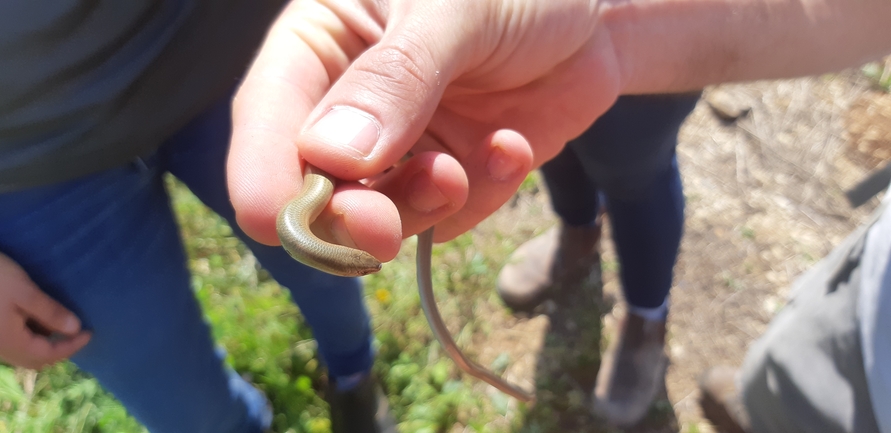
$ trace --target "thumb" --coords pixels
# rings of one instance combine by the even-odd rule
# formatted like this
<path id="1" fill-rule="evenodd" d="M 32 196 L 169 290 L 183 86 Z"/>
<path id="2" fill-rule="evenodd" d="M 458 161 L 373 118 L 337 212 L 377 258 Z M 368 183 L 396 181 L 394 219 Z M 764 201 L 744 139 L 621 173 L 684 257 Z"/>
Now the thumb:
<path id="1" fill-rule="evenodd" d="M 457 33 L 444 28 L 450 20 L 428 16 L 436 14 L 427 11 L 417 12 L 413 10 L 408 17 L 390 24 L 384 37 L 355 60 L 328 92 L 307 119 L 297 140 L 301 152 L 306 160 L 339 178 L 353 180 L 365 178 L 382 172 L 403 157 L 421 136 L 435 111 L 445 88 L 459 63 L 461 55 L 456 48 L 460 41 L 442 36 Z"/>
<path id="2" fill-rule="evenodd" d="M 76 315 L 33 285 L 27 287 L 23 285 L 17 294 L 16 305 L 20 311 L 33 320 L 33 326 L 42 333 L 48 335 L 57 333 L 67 336 L 73 336 L 81 331 L 81 323 Z"/>
<path id="3" fill-rule="evenodd" d="M 0 293 L 0 297 L 7 297 L 17 309 L 36 322 L 35 325 L 49 333 L 56 332 L 70 336 L 78 333 L 81 329 L 81 323 L 77 316 L 61 304 L 42 291 L 19 265 L 9 257 L 0 252 Z"/>

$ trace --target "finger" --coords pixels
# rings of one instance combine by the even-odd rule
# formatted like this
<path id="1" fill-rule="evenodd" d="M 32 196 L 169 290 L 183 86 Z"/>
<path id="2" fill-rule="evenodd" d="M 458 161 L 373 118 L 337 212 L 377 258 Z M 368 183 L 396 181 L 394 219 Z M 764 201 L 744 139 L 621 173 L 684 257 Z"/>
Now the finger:
<path id="1" fill-rule="evenodd" d="M 446 86 L 466 55 L 462 51 L 460 37 L 441 37 L 461 33 L 449 28 L 451 21 L 429 16 L 422 11 L 391 25 L 383 39 L 357 58 L 334 85 L 309 116 L 297 142 L 306 160 L 339 178 L 355 180 L 375 175 L 390 167 L 406 153 L 420 137 L 439 103 Z"/>
<path id="2" fill-rule="evenodd" d="M 300 156 L 294 141 L 304 120 L 331 84 L 349 64 L 349 60 L 366 47 L 361 37 L 348 29 L 335 11 L 311 2 L 292 2 L 275 23 L 233 101 L 233 130 L 227 168 L 229 192 L 239 225 L 249 236 L 262 243 L 272 245 L 280 244 L 275 232 L 275 219 L 279 211 L 296 193 L 302 183 Z"/>
<path id="3" fill-rule="evenodd" d="M 464 170 L 457 160 L 448 155 L 434 152 L 425 152 L 411 158 L 382 177 L 371 186 L 391 199 L 400 214 L 402 225 L 402 235 L 406 237 L 420 232 L 461 210 L 467 201 L 469 185 Z"/>
<path id="4" fill-rule="evenodd" d="M 435 241 L 442 242 L 453 238 L 469 230 L 498 209 L 513 196 L 533 166 L 533 153 L 530 145 L 525 138 L 515 131 L 501 130 L 491 134 L 462 161 L 469 183 L 469 195 L 463 207 L 457 212 L 436 225 Z"/>
<path id="5" fill-rule="evenodd" d="M 28 333 L 27 339 L 24 345 L 24 357 L 23 366 L 34 369 L 39 369 L 71 357 L 80 350 L 91 340 L 92 333 L 84 331 L 65 339 L 52 340 L 38 334 Z"/>
<path id="6" fill-rule="evenodd" d="M 312 226 L 313 232 L 326 241 L 359 249 L 368 252 L 383 262 L 392 260 L 398 252 L 401 244 L 402 234 L 399 212 L 391 200 L 379 192 L 372 190 L 362 184 L 352 183 L 337 186 L 331 200 Z"/>
<path id="7" fill-rule="evenodd" d="M 0 255 L 4 262 L 4 283 L 8 292 L 12 297 L 14 308 L 25 317 L 31 318 L 38 323 L 40 327 L 51 333 L 59 333 L 67 336 L 71 336 L 81 331 L 81 323 L 75 314 L 40 290 L 24 271 L 17 267 L 16 272 L 11 272 L 6 266 L 12 263 L 4 256 Z"/>

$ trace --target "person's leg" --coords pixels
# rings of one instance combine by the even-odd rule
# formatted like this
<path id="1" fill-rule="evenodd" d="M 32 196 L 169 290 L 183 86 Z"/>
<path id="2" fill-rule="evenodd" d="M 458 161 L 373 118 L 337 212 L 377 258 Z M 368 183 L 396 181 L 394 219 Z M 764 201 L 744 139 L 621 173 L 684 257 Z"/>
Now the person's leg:
<path id="1" fill-rule="evenodd" d="M 657 308 L 663 304 L 671 286 L 673 271 L 683 230 L 684 197 L 675 152 L 679 128 L 694 107 L 699 97 L 698 93 L 678 95 L 624 96 L 583 135 L 568 145 L 573 148 L 591 181 L 603 193 L 620 264 L 620 276 L 626 301 L 634 307 Z"/>
<path id="2" fill-rule="evenodd" d="M 547 184 L 553 207 L 561 221 L 559 225 L 523 244 L 512 254 L 499 274 L 498 291 L 505 303 L 514 310 L 530 310 L 558 288 L 587 288 L 599 271 L 600 205 L 598 198 L 601 191 L 607 196 L 607 211 L 613 216 L 613 229 L 621 266 L 621 277 L 626 297 L 634 308 L 656 310 L 643 312 L 649 315 L 664 315 L 666 297 L 670 286 L 683 224 L 683 195 L 675 155 L 678 129 L 699 98 L 699 93 L 674 95 L 621 97 L 614 106 L 581 136 L 572 142 L 556 157 L 542 166 L 541 171 Z"/>
<path id="3" fill-rule="evenodd" d="M 597 188 L 589 180 L 573 149 L 567 146 L 558 156 L 543 165 L 541 170 L 549 192 L 552 205 L 561 222 L 542 234 L 524 243 L 512 253 L 498 277 L 497 290 L 504 303 L 509 307 L 518 311 L 532 310 L 548 295 L 563 290 L 583 290 L 599 282 L 599 256 L 597 247 L 600 239 L 600 207 Z"/>
<path id="4" fill-rule="evenodd" d="M 574 146 L 566 146 L 558 156 L 542 165 L 540 169 L 547 187 L 552 207 L 562 223 L 568 226 L 577 227 L 595 225 L 601 212 L 598 186 L 591 181 L 581 162 Z"/>
<path id="5" fill-rule="evenodd" d="M 228 221 L 234 233 L 249 247 L 260 263 L 278 283 L 287 288 L 313 331 L 321 357 L 338 389 L 345 392 L 353 390 L 366 396 L 376 397 L 375 392 L 362 392 L 363 386 L 374 391 L 377 386 L 368 383 L 374 355 L 371 345 L 372 336 L 369 316 L 365 308 L 363 291 L 359 279 L 334 276 L 303 265 L 293 259 L 280 247 L 272 247 L 260 244 L 244 234 L 237 225 L 226 187 L 225 170 L 230 131 L 229 102 L 227 98 L 221 101 L 165 143 L 160 152 L 164 167 L 188 186 L 193 193 L 214 211 Z M 378 405 L 374 399 L 352 399 L 348 396 L 339 400 L 358 402 L 353 409 L 343 408 L 344 417 L 362 421 L 357 413 L 375 414 L 362 407 Z M 379 423 L 391 422 L 380 417 Z"/>
<path id="6" fill-rule="evenodd" d="M 862 278 L 859 256 L 864 237 L 862 229 L 850 236 L 825 259 L 796 281 L 795 296 L 772 321 L 768 330 L 750 349 L 738 376 L 729 369 L 713 369 L 706 373 L 701 381 L 703 410 L 707 418 L 719 426 L 734 432 L 785 433 L 805 432 L 870 433 L 879 431 L 869 393 L 863 361 L 857 310 L 857 304 Z"/>
<path id="7" fill-rule="evenodd" d="M 591 183 L 597 186 L 603 194 L 619 259 L 622 289 L 630 311 L 622 321 L 618 338 L 611 339 L 611 344 L 603 358 L 594 397 L 596 411 L 615 425 L 632 425 L 643 417 L 664 381 L 667 358 L 664 352 L 667 299 L 682 233 L 684 200 L 675 153 L 679 128 L 698 100 L 698 94 L 631 96 L 623 97 L 583 135 L 568 145 L 575 151 Z"/>
<path id="8" fill-rule="evenodd" d="M 620 275 L 625 300 L 630 306 L 640 309 L 663 309 L 672 284 L 673 268 L 677 258 L 683 230 L 684 214 L 684 199 L 680 175 L 676 159 L 672 159 L 669 166 L 651 180 L 649 189 L 636 198 L 627 199 L 616 194 L 605 193 L 613 240 L 621 266 Z"/>
<path id="9" fill-rule="evenodd" d="M 121 401 L 132 415 L 153 432 L 262 432 L 271 421 L 264 397 L 225 366 L 213 343 L 193 293 L 178 232 L 158 170 L 150 161 L 145 165 L 120 168 L 59 185 L 0 195 L 0 250 L 21 265 L 41 289 L 73 311 L 93 334 L 91 342 L 71 359 L 82 369 L 94 375 L 101 385 Z"/>

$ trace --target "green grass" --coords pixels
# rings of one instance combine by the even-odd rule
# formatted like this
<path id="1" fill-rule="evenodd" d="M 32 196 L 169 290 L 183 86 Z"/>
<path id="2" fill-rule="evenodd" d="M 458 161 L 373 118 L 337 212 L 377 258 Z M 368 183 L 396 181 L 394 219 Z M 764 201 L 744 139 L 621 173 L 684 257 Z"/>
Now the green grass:
<path id="1" fill-rule="evenodd" d="M 867 64 L 861 68 L 862 72 L 870 79 L 874 82 L 876 86 L 886 92 L 891 91 L 891 68 L 889 68 L 889 63 L 885 61 L 881 61 L 877 62 L 872 62 Z"/>
<path id="2" fill-rule="evenodd" d="M 127 416 L 126 412 L 115 399 L 103 391 L 94 380 L 79 371 L 69 363 L 56 365 L 38 374 L 22 370 L 18 371 L 0 364 L 0 433 L 13 432 L 32 433 L 43 432 L 141 432 L 145 431 L 136 421 Z"/>
<path id="3" fill-rule="evenodd" d="M 298 309 L 289 301 L 288 296 L 257 264 L 250 252 L 232 235 L 230 228 L 201 204 L 183 187 L 169 180 L 174 206 L 181 225 L 193 275 L 193 287 L 219 344 L 227 351 L 227 362 L 267 394 L 275 409 L 274 432 L 330 432 L 326 405 L 316 391 L 326 377 L 316 358 L 316 347 Z M 399 418 L 403 432 L 443 432 L 458 422 L 468 427 L 465 431 L 510 431 L 518 428 L 526 409 L 523 405 L 509 405 L 509 399 L 501 394 L 471 392 L 473 381 L 461 375 L 451 361 L 441 355 L 421 310 L 416 290 L 412 240 L 407 242 L 399 259 L 386 265 L 381 273 L 365 279 L 368 303 L 373 317 L 379 355 L 375 368 L 385 386 L 394 415 Z M 67 362 L 36 373 L 0 364 L 0 432 L 141 432 L 146 431 L 106 392 L 94 380 Z M 455 337 L 460 345 L 475 333 L 487 331 L 485 320 L 473 320 L 479 303 L 495 302 L 492 288 L 500 263 L 489 260 L 506 257 L 508 244 L 495 243 L 496 253 L 476 247 L 470 234 L 435 248 L 436 271 L 433 279 L 444 317 L 461 317 L 461 331 Z M 499 359 L 502 369 L 509 360 Z"/>

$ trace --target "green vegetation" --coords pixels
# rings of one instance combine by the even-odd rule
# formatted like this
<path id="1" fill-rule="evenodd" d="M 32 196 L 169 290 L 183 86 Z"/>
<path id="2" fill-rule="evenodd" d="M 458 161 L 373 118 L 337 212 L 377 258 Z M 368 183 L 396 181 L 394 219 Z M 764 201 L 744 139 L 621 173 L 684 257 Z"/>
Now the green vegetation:
<path id="1" fill-rule="evenodd" d="M 862 72 L 876 84 L 880 88 L 887 92 L 891 91 L 891 63 L 886 60 L 869 63 L 862 67 Z"/>
<path id="2" fill-rule="evenodd" d="M 183 187 L 170 180 L 175 210 L 181 223 L 193 275 L 193 287 L 218 340 L 228 353 L 228 362 L 269 396 L 275 410 L 274 432 L 328 432 L 327 406 L 317 393 L 326 378 L 316 359 L 316 347 L 301 315 L 286 293 L 260 268 L 249 251 L 233 236 L 229 227 L 209 211 Z M 379 354 L 376 369 L 389 395 L 392 408 L 406 432 L 444 432 L 457 422 L 468 427 L 466 431 L 510 431 L 518 429 L 526 409 L 499 393 L 474 390 L 476 382 L 461 375 L 451 361 L 441 355 L 420 308 L 416 287 L 413 255 L 414 241 L 408 241 L 400 258 L 386 266 L 380 274 L 365 279 L 369 307 L 373 316 Z M 37 373 L 0 364 L 0 433 L 87 432 L 140 432 L 145 431 L 121 406 L 92 379 L 67 362 Z M 492 289 L 500 263 L 489 260 L 506 257 L 509 245 L 498 243 L 484 247 L 476 246 L 469 234 L 436 248 L 435 283 L 443 316 L 459 321 L 458 343 L 466 346 L 473 335 L 487 332 L 486 320 L 474 320 L 474 312 L 484 303 L 498 304 Z M 504 355 L 495 361 L 502 371 L 511 361 Z"/>
<path id="3" fill-rule="evenodd" d="M 404 433 L 484 432 L 489 433 L 540 433 L 560 431 L 607 433 L 589 409 L 589 397 L 600 361 L 602 312 L 600 274 L 591 277 L 581 290 L 564 293 L 543 309 L 549 323 L 541 346 L 520 346 L 536 352 L 533 376 L 538 400 L 534 406 L 525 405 L 461 373 L 435 341 L 421 309 L 415 280 L 414 239 L 406 240 L 398 258 L 385 265 L 381 273 L 365 277 L 366 300 L 372 317 L 378 354 L 375 369 L 389 397 L 390 406 Z M 216 338 L 227 354 L 227 362 L 268 396 L 274 410 L 273 433 L 330 433 L 327 405 L 321 397 L 327 378 L 317 359 L 316 345 L 298 309 L 223 221 L 209 211 L 189 191 L 171 178 L 167 182 L 184 238 L 193 277 L 193 287 Z M 532 174 L 507 210 L 481 224 L 478 229 L 434 248 L 434 284 L 439 307 L 457 342 L 472 359 L 480 360 L 473 348 L 491 348 L 491 336 L 497 332 L 523 335 L 523 328 L 505 329 L 512 322 L 493 289 L 499 268 L 520 241 L 546 230 L 549 220 L 533 202 L 542 182 Z M 69 363 L 61 363 L 38 373 L 0 364 L 0 433 L 133 433 L 146 431 L 95 380 Z M 668 401 L 655 404 L 642 430 L 656 432 L 679 431 Z M 500 374 L 517 362 L 506 351 L 494 356 L 487 366 Z M 604 271 L 614 273 L 618 265 L 613 261 L 604 264 Z M 527 206 L 514 208 L 516 202 L 526 202 Z"/>

